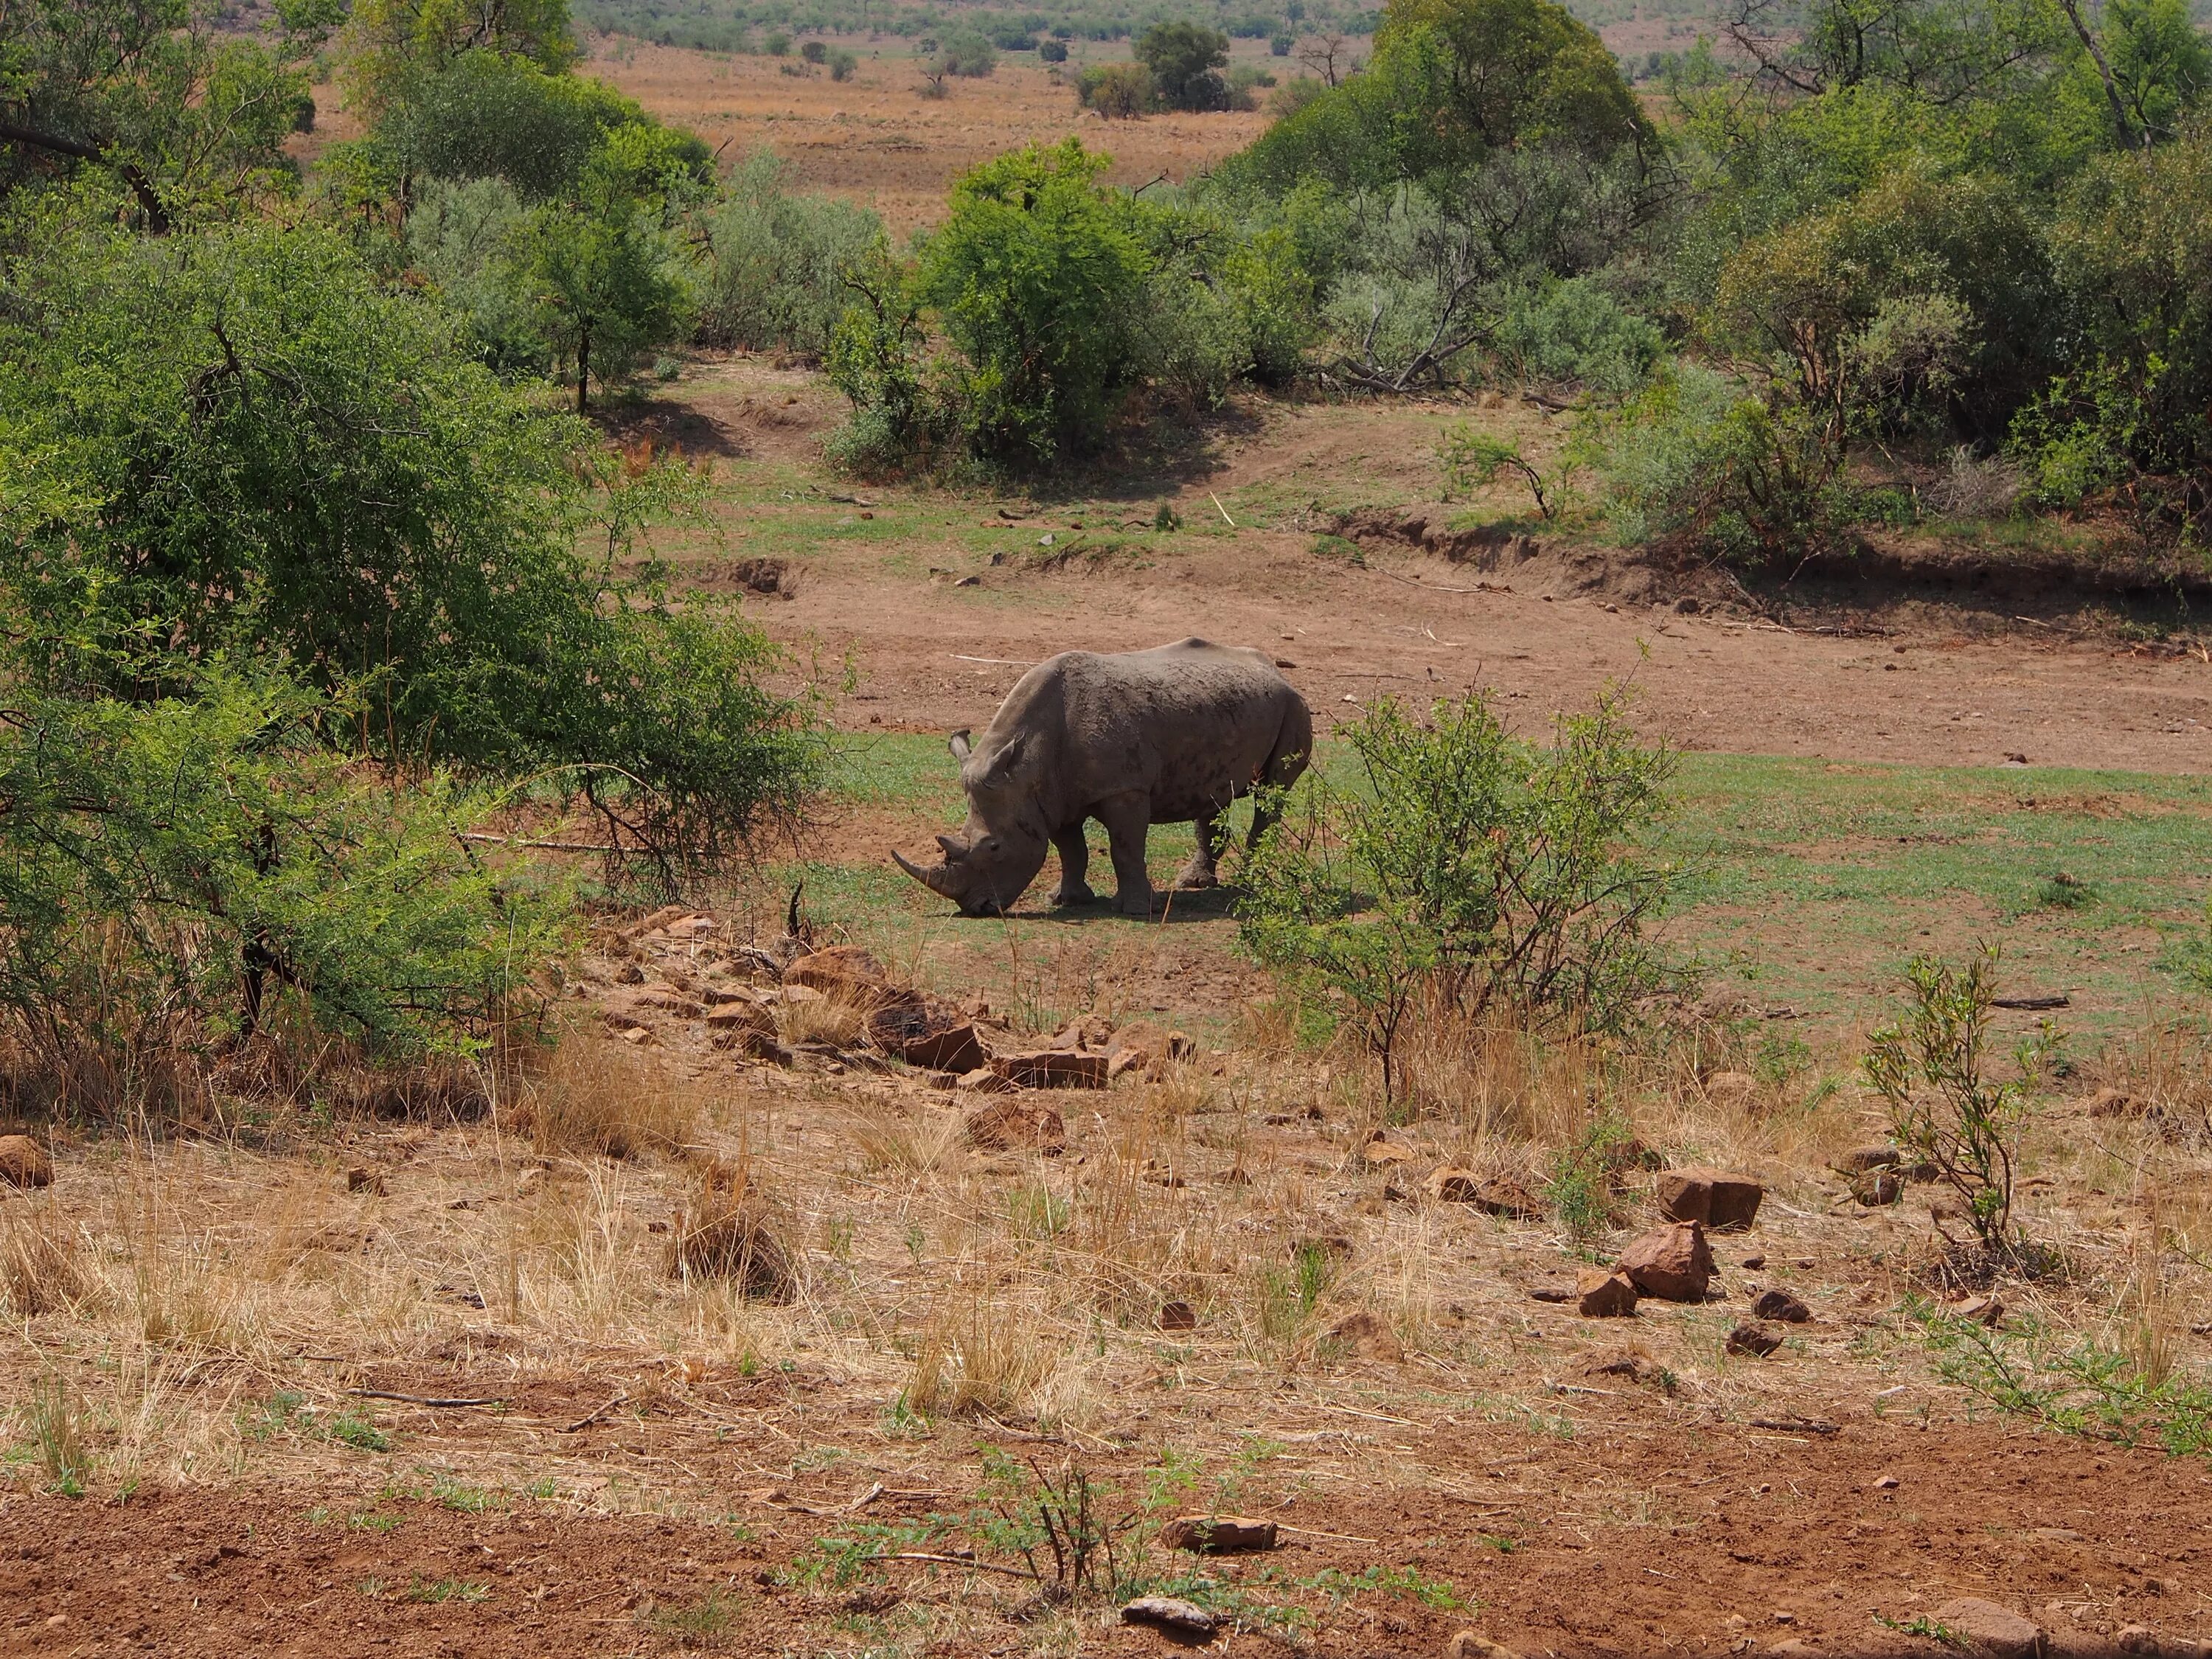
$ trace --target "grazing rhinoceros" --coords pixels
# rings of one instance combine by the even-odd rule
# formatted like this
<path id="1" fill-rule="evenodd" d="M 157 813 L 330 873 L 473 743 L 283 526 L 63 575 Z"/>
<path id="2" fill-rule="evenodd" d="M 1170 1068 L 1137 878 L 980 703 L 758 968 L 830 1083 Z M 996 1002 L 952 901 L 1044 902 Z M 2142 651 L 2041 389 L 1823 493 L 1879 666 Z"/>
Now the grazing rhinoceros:
<path id="1" fill-rule="evenodd" d="M 1312 746 L 1312 720 L 1307 704 L 1261 652 L 1190 639 L 1152 649 L 1111 655 L 1069 651 L 1038 665 L 1022 677 L 972 747 L 964 730 L 951 738 L 969 808 L 961 835 L 938 836 L 944 861 L 926 869 L 894 853 L 900 867 L 971 916 L 1000 912 L 1014 903 L 1042 866 L 1048 845 L 1059 848 L 1063 870 L 1056 904 L 1087 902 L 1085 820 L 1095 817 L 1106 827 L 1122 912 L 1149 915 L 1152 892 L 1146 866 L 1146 830 L 1154 823 L 1195 822 L 1198 850 L 1176 880 L 1177 888 L 1214 886 L 1220 842 L 1216 820 L 1232 801 L 1260 785 L 1287 786 L 1305 769 Z M 1264 816 L 1255 814 L 1255 837 L 1265 828 Z"/>

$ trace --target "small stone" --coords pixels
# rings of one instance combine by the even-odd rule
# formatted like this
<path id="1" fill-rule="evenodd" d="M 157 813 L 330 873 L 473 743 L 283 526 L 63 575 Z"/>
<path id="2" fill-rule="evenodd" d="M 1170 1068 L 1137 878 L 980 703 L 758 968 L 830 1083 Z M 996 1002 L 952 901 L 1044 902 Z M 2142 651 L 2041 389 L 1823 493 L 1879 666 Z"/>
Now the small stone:
<path id="1" fill-rule="evenodd" d="M 1540 1219 L 1546 1212 L 1542 1204 L 1517 1182 L 1504 1177 L 1481 1178 L 1464 1169 L 1447 1164 L 1432 1172 L 1424 1185 L 1431 1196 L 1441 1201 L 1469 1204 L 1487 1214 L 1516 1220 Z"/>
<path id="2" fill-rule="evenodd" d="M 1389 1138 L 1380 1129 L 1372 1133 L 1359 1150 L 1359 1158 L 1368 1166 L 1376 1168 L 1390 1168 L 1412 1161 L 1415 1155 L 1411 1148 Z"/>
<path id="3" fill-rule="evenodd" d="M 1158 1328 L 1164 1331 L 1194 1330 L 1198 1323 L 1195 1310 L 1188 1301 L 1176 1299 L 1163 1303 L 1158 1322 Z"/>
<path id="4" fill-rule="evenodd" d="M 1764 1197 L 1762 1186 L 1750 1178 L 1705 1168 L 1691 1168 L 1662 1173 L 1654 1186 L 1662 1217 L 1672 1222 L 1695 1222 L 1716 1232 L 1745 1231 L 1753 1224 Z"/>
<path id="5" fill-rule="evenodd" d="M 1853 1150 L 1842 1155 L 1829 1166 L 1838 1173 L 1853 1178 L 1876 1169 L 1901 1165 L 1903 1154 L 1894 1146 L 1874 1146 Z"/>
<path id="6" fill-rule="evenodd" d="M 1214 1554 L 1273 1549 L 1278 1542 L 1278 1525 L 1274 1521 L 1230 1516 L 1182 1516 L 1167 1522 L 1159 1532 L 1159 1541 L 1164 1547 L 1205 1554 Z"/>
<path id="7" fill-rule="evenodd" d="M 348 1193 L 382 1196 L 387 1192 L 383 1171 L 357 1164 L 349 1169 L 346 1174 Z"/>
<path id="8" fill-rule="evenodd" d="M 1618 1265 L 1642 1295 L 1674 1302 L 1696 1303 L 1704 1301 L 1717 1266 L 1701 1226 L 1693 1220 L 1657 1229 L 1634 1239 L 1623 1252 Z"/>
<path id="9" fill-rule="evenodd" d="M 1065 1049 L 1053 1049 L 1001 1057 L 991 1061 L 991 1069 L 1018 1088 L 1104 1088 L 1109 1079 L 1109 1060 L 1106 1054 Z"/>
<path id="10" fill-rule="evenodd" d="M 1996 1295 L 1983 1295 L 1971 1297 L 1950 1310 L 1955 1317 L 1972 1320 L 1986 1326 L 1994 1328 L 2001 1322 L 2005 1310 L 2005 1304 Z"/>
<path id="11" fill-rule="evenodd" d="M 1760 1294 L 1753 1303 L 1752 1312 L 1754 1318 L 1794 1323 L 1802 1323 L 1810 1321 L 1813 1316 L 1808 1304 L 1792 1292 L 1779 1287 L 1771 1287 Z"/>
<path id="12" fill-rule="evenodd" d="M 1405 1357 L 1403 1346 L 1386 1322 L 1371 1311 L 1361 1310 L 1346 1316 L 1331 1326 L 1325 1340 L 1342 1352 L 1347 1352 L 1360 1358 L 1394 1364 L 1402 1363 Z"/>
<path id="13" fill-rule="evenodd" d="M 1755 1272 L 1764 1269 L 1766 1264 L 1766 1258 L 1762 1253 L 1745 1257 L 1741 1265 L 1746 1271 Z"/>
<path id="14" fill-rule="evenodd" d="M 548 1181 L 548 1173 L 543 1167 L 532 1167 L 523 1171 L 516 1183 L 515 1193 L 518 1197 L 527 1197 L 540 1190 Z"/>
<path id="15" fill-rule="evenodd" d="M 1904 1189 L 1904 1179 L 1894 1169 L 1881 1168 L 1867 1171 L 1853 1180 L 1850 1189 L 1852 1196 L 1864 1207 L 1878 1207 L 1894 1205 L 1902 1199 Z"/>
<path id="16" fill-rule="evenodd" d="M 1960 1646 L 1983 1659 L 2042 1659 L 2047 1643 L 2042 1627 L 2013 1610 L 1979 1598 L 1962 1597 L 1946 1603 L 1935 1611 L 1933 1622 L 1948 1631 Z"/>
<path id="17" fill-rule="evenodd" d="M 1889 1491 L 1898 1489 L 1901 1484 L 1898 1478 L 1892 1475 L 1884 1474 L 1871 1483 L 1872 1489 L 1879 1491 Z"/>
<path id="18" fill-rule="evenodd" d="M 1120 1612 L 1123 1622 L 1149 1626 L 1191 1640 L 1211 1641 L 1217 1628 L 1212 1616 L 1190 1601 L 1166 1596 L 1146 1596 L 1126 1603 Z"/>
<path id="19" fill-rule="evenodd" d="M 52 1163 L 45 1147 L 29 1135 L 12 1134 L 0 1137 L 0 1179 L 17 1188 L 41 1188 L 50 1185 L 53 1177 Z"/>
<path id="20" fill-rule="evenodd" d="M 1449 1638 L 1445 1649 L 1445 1659 L 1521 1659 L 1521 1656 L 1515 1650 L 1496 1642 L 1470 1628 L 1459 1631 Z"/>
<path id="21" fill-rule="evenodd" d="M 969 1110 L 963 1125 L 969 1144 L 982 1151 L 1032 1150 L 1054 1155 L 1066 1149 L 1066 1126 L 1060 1113 L 1051 1108 L 1012 1098 Z"/>
<path id="22" fill-rule="evenodd" d="M 961 1092 L 992 1094 L 1011 1094 L 1018 1092 L 1020 1087 L 989 1066 L 986 1065 L 962 1074 L 954 1086 Z"/>
<path id="23" fill-rule="evenodd" d="M 1767 1358 L 1781 1349 L 1784 1340 L 1782 1334 L 1769 1326 L 1755 1322 L 1747 1322 L 1737 1326 L 1729 1334 L 1725 1345 L 1728 1352 L 1744 1357 Z"/>
<path id="24" fill-rule="evenodd" d="M 1638 1286 L 1626 1273 L 1594 1268 L 1583 1271 L 1578 1276 L 1576 1290 L 1577 1311 L 1582 1316 L 1595 1318 L 1633 1316 L 1639 1296 Z"/>
<path id="25" fill-rule="evenodd" d="M 1555 1304 L 1563 1304 L 1577 1301 L 1577 1292 L 1571 1289 L 1553 1286 L 1538 1286 L 1531 1289 L 1528 1293 L 1531 1299 L 1541 1303 Z"/>

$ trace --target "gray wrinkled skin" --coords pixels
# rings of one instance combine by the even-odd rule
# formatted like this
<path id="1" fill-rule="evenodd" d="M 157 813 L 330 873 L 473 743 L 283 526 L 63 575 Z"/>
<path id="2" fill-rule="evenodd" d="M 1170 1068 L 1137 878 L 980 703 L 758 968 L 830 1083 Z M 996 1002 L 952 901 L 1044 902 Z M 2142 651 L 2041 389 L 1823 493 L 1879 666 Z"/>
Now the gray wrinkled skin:
<path id="1" fill-rule="evenodd" d="M 1056 847 L 1063 870 L 1055 904 L 1090 902 L 1085 822 L 1096 817 L 1107 830 L 1121 911 L 1147 915 L 1153 896 L 1144 860 L 1147 830 L 1153 823 L 1194 823 L 1198 849 L 1175 883 L 1178 888 L 1212 887 L 1221 845 L 1217 817 L 1257 784 L 1287 786 L 1303 772 L 1311 755 L 1312 724 L 1309 707 L 1263 653 L 1192 638 L 1149 650 L 1116 654 L 1066 652 L 1031 668 L 1010 692 L 987 730 L 971 744 L 964 731 L 951 738 L 969 808 L 960 835 L 938 836 L 944 861 L 925 869 L 894 853 L 900 867 L 972 916 L 1010 908 Z M 1255 838 L 1267 827 L 1255 813 Z"/>

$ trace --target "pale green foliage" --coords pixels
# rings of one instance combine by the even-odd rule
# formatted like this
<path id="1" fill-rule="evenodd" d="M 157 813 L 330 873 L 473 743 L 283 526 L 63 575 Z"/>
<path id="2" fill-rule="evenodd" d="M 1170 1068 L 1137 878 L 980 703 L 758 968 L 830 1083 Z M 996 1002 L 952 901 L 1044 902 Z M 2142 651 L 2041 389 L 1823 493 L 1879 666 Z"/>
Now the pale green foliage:
<path id="1" fill-rule="evenodd" d="M 2019 1135 L 2028 1109 L 2028 1091 L 2040 1067 L 2035 1044 L 2023 1044 L 2015 1054 L 2020 1076 L 2000 1084 L 1988 1076 L 1989 1024 L 1993 1005 L 1997 952 L 1985 948 L 1957 967 L 1930 957 L 1916 957 L 1905 970 L 1911 1006 L 1905 1018 L 1875 1032 L 1863 1063 L 1866 1077 L 1887 1104 L 1896 1143 L 1917 1160 L 1934 1165 L 1939 1177 L 1965 1201 L 1975 1231 L 1984 1246 L 2004 1250 L 2016 1243 L 2011 1214 Z"/>
<path id="2" fill-rule="evenodd" d="M 1243 867 L 1239 936 L 1253 956 L 1359 1033 L 1382 1056 L 1389 1086 L 1394 1043 L 1403 1019 L 1418 1006 L 1478 1019 L 1494 1007 L 1591 1029 L 1621 1029 L 1635 1021 L 1635 1002 L 1668 977 L 1647 933 L 1671 892 L 1673 873 L 1638 843 L 1665 810 L 1673 752 L 1640 742 L 1628 725 L 1624 697 L 1608 690 L 1589 714 L 1561 719 L 1550 746 L 1511 738 L 1483 694 L 1434 704 L 1425 724 L 1386 699 L 1346 733 L 1361 767 L 1359 787 L 1338 790 L 1313 775 L 1304 801 L 1268 832 Z"/>
<path id="3" fill-rule="evenodd" d="M 701 216 L 708 242 L 708 262 L 701 277 L 698 337 L 705 343 L 758 349 L 778 347 L 817 356 L 826 353 L 836 326 L 854 297 L 845 281 L 845 270 L 864 259 L 884 237 L 881 220 L 871 211 L 833 198 L 790 195 L 783 189 L 783 166 L 770 151 L 750 154 L 732 171 L 718 202 Z"/>

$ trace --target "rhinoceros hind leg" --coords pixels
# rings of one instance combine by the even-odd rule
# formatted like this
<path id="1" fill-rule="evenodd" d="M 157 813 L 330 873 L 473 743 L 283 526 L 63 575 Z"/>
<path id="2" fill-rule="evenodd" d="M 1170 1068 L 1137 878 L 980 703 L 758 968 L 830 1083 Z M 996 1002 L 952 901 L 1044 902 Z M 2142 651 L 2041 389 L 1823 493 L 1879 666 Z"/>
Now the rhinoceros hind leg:
<path id="1" fill-rule="evenodd" d="M 1195 821 L 1196 845 L 1193 856 L 1176 877 L 1174 885 L 1177 890 L 1197 890 L 1214 888 L 1219 884 L 1217 865 L 1224 838 L 1216 818 L 1210 817 Z"/>
<path id="2" fill-rule="evenodd" d="M 1085 880 L 1090 852 L 1083 823 L 1054 835 L 1053 841 L 1061 860 L 1061 880 L 1052 902 L 1061 907 L 1085 905 L 1097 902 L 1097 896 Z"/>

